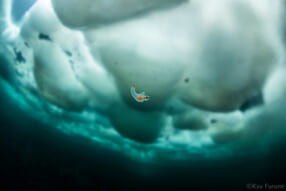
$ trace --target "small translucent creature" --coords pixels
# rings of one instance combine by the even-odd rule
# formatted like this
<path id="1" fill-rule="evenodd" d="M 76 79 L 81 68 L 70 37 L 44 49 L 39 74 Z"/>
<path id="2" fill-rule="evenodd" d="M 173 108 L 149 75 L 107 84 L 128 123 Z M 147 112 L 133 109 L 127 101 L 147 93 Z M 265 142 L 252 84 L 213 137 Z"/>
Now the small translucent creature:
<path id="1" fill-rule="evenodd" d="M 132 96 L 137 102 L 141 102 L 148 101 L 150 97 L 151 96 L 148 96 L 144 93 L 146 92 L 137 93 L 135 89 L 135 85 L 134 83 L 130 90 Z"/>

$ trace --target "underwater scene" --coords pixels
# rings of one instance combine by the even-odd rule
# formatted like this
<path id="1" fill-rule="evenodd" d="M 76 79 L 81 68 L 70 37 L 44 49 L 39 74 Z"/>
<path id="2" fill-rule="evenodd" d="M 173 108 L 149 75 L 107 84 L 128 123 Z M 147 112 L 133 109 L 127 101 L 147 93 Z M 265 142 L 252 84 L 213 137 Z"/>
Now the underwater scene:
<path id="1" fill-rule="evenodd" d="M 1 151 L 0 190 L 142 190 L 146 191 L 153 190 L 286 190 L 286 19 L 286 0 L 0 0 L 0 145 Z"/>

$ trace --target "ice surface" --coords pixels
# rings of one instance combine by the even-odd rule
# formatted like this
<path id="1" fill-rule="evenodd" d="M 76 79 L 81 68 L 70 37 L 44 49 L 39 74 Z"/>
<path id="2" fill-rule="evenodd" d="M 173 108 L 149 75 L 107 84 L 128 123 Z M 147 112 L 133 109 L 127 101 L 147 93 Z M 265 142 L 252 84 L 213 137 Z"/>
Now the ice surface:
<path id="1" fill-rule="evenodd" d="M 130 155 L 145 160 L 160 156 L 172 158 L 183 158 L 196 153 L 202 153 L 206 156 L 217 156 L 237 153 L 245 153 L 264 144 L 271 144 L 275 136 L 283 138 L 285 134 L 285 122 L 282 118 L 286 110 L 285 97 L 285 51 L 283 38 L 284 32 L 281 18 L 285 14 L 282 0 L 273 1 L 269 0 L 217 0 L 207 1 L 144 0 L 85 0 L 81 1 L 71 0 L 39 0 L 25 11 L 14 16 L 19 21 L 16 25 L 11 14 L 11 1 L 1 1 L 0 20 L 1 43 L 0 50 L 0 74 L 11 86 L 1 84 L 16 97 L 21 99 L 12 99 L 37 118 L 53 125 L 65 132 L 83 135 L 111 148 L 123 151 Z M 145 91 L 152 97 L 148 102 L 137 103 L 130 94 L 130 87 L 135 83 L 137 92 Z M 239 108 L 258 94 L 262 96 L 264 103 L 258 107 L 249 107 L 242 113 Z M 167 152 L 176 152 L 171 157 Z"/>
<path id="2" fill-rule="evenodd" d="M 57 14 L 62 21 L 64 25 L 74 28 L 88 28 L 103 25 L 114 22 L 135 17 L 139 15 L 144 15 L 153 11 L 174 6 L 187 1 L 185 0 L 127 0 L 84 0 L 80 1 L 74 0 L 53 0 L 53 5 Z"/>

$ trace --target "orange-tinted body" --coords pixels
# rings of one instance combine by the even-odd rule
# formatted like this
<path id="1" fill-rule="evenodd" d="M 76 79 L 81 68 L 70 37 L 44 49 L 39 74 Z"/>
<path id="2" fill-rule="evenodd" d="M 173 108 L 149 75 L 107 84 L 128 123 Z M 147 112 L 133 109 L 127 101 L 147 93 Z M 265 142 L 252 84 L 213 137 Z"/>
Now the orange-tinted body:
<path id="1" fill-rule="evenodd" d="M 135 89 L 135 85 L 133 85 L 130 90 L 132 96 L 137 102 L 141 102 L 148 101 L 150 96 L 146 96 L 145 93 L 145 92 L 140 93 L 136 93 Z"/>

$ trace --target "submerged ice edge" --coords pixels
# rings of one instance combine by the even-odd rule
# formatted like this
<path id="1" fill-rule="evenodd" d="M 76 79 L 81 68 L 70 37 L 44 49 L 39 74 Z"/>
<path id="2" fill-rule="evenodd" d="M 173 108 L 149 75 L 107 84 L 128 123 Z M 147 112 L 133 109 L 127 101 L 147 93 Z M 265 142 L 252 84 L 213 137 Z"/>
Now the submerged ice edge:
<path id="1" fill-rule="evenodd" d="M 182 145 L 183 144 L 175 145 L 171 144 L 166 137 L 163 136 L 154 143 L 150 144 L 145 144 L 136 142 L 123 137 L 116 132 L 106 121 L 105 117 L 95 113 L 95 111 L 85 111 L 81 113 L 76 113 L 65 111 L 46 102 L 38 97 L 30 97 L 29 92 L 25 95 L 16 87 L 14 87 L 2 78 L 0 81 L 0 86 L 2 90 L 1 94 L 5 96 L 5 101 L 12 102 L 12 106 L 11 111 L 16 111 L 20 117 L 21 113 L 26 113 L 22 116 L 29 116 L 27 120 L 32 120 L 29 117 L 40 121 L 44 124 L 52 128 L 56 128 L 63 132 L 69 136 L 72 136 L 76 139 L 82 137 L 93 140 L 95 147 L 100 145 L 100 146 L 110 150 L 119 151 L 123 154 L 130 157 L 143 162 L 155 162 L 160 160 L 160 163 L 169 161 L 170 160 L 185 160 L 188 158 L 194 161 L 200 159 L 195 157 L 199 154 L 203 158 L 208 158 L 211 152 L 212 153 L 212 158 L 221 157 L 218 151 L 219 149 L 214 149 L 213 152 L 205 150 L 202 146 Z M 186 132 L 180 136 L 185 137 L 188 133 Z M 230 156 L 228 152 L 223 154 Z M 169 152 L 173 153 L 171 156 Z"/>

